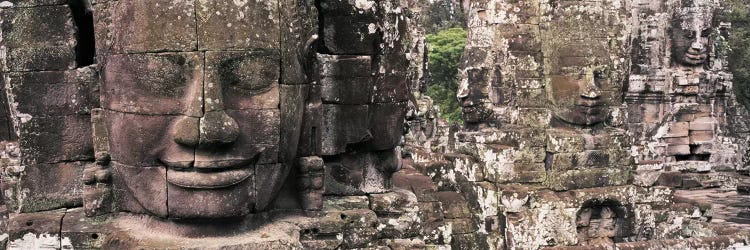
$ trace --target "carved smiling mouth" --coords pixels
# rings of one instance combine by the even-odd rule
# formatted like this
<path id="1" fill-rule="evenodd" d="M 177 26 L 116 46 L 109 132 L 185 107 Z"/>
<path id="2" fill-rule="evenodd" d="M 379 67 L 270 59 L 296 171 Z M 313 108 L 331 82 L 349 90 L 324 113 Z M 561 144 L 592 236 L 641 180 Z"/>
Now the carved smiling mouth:
<path id="1" fill-rule="evenodd" d="M 686 62 L 693 64 L 698 64 L 704 62 L 706 58 L 706 55 L 702 53 L 696 54 L 692 53 L 691 54 L 689 50 L 685 55 L 684 58 Z"/>
<path id="2" fill-rule="evenodd" d="M 576 110 L 580 113 L 582 113 L 588 115 L 599 114 L 604 107 L 603 105 L 590 105 L 592 106 L 586 105 L 576 105 Z"/>
<path id="3" fill-rule="evenodd" d="M 207 161 L 187 162 L 172 162 L 162 161 L 164 165 L 168 168 L 167 177 L 167 182 L 180 187 L 194 189 L 215 189 L 228 187 L 239 184 L 254 174 L 254 167 L 261 153 L 257 153 L 253 158 Z"/>
<path id="4" fill-rule="evenodd" d="M 167 181 L 170 183 L 180 187 L 196 189 L 214 189 L 227 187 L 235 185 L 247 179 L 254 173 L 252 168 L 246 168 L 242 169 L 234 169 L 217 172 L 205 172 L 171 171 L 167 173 Z"/>
<path id="5" fill-rule="evenodd" d="M 597 116 L 603 112 L 603 110 L 602 106 L 591 107 L 585 106 L 578 106 L 576 110 L 579 113 L 586 116 Z"/>
<path id="6" fill-rule="evenodd" d="M 602 100 L 598 99 L 579 99 L 576 103 L 575 105 L 580 108 L 598 108 L 604 106 L 604 102 Z"/>
<path id="7" fill-rule="evenodd" d="M 479 112 L 480 110 L 483 106 L 480 104 L 476 103 L 472 103 L 470 104 L 465 103 L 461 105 L 462 111 L 462 112 L 466 113 L 470 113 Z"/>
<path id="8" fill-rule="evenodd" d="M 603 101 L 599 99 L 583 99 L 578 101 L 575 105 L 574 113 L 575 112 L 585 117 L 596 117 L 604 113 L 605 106 Z"/>

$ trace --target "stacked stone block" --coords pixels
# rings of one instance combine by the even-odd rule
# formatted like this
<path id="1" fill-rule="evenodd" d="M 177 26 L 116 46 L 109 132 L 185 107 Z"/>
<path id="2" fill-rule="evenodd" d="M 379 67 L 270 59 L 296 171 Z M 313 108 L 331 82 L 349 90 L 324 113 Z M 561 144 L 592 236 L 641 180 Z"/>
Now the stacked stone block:
<path id="1" fill-rule="evenodd" d="M 499 234 L 498 246 L 519 249 L 531 249 L 559 245 L 624 246 L 653 246 L 674 244 L 659 242 L 638 244 L 624 243 L 634 241 L 663 240 L 675 237 L 688 237 L 659 224 L 675 220 L 706 221 L 711 212 L 701 208 L 697 214 L 690 205 L 672 203 L 670 189 L 653 185 L 667 185 L 668 174 L 663 176 L 649 168 L 635 169 L 635 163 L 646 165 L 656 163 L 644 155 L 665 155 L 671 150 L 670 157 L 697 161 L 711 154 L 718 162 L 741 163 L 742 146 L 732 146 L 741 136 L 716 140 L 722 133 L 735 135 L 744 129 L 714 114 L 741 107 L 731 103 L 731 84 L 724 68 L 711 68 L 719 74 L 704 80 L 687 75 L 707 75 L 689 73 L 673 74 L 668 70 L 670 45 L 659 37 L 669 36 L 668 24 L 674 17 L 664 9 L 676 3 L 647 1 L 569 1 L 555 2 L 471 1 L 467 10 L 469 34 L 460 73 L 460 85 L 457 95 L 462 104 L 465 126 L 461 131 L 432 141 L 447 149 L 444 155 L 433 147 L 414 144 L 407 147 L 420 171 L 433 178 L 439 189 L 460 191 L 470 201 L 473 217 L 480 227 L 479 234 L 488 239 Z M 599 96 L 608 107 L 608 116 L 600 123 L 579 125 L 560 120 L 548 98 L 556 95 L 549 77 L 555 74 L 555 59 L 562 53 L 572 54 L 565 44 L 581 44 L 576 51 L 581 55 L 610 58 L 608 81 L 599 86 Z M 729 174 L 707 177 L 696 175 L 678 176 L 679 186 L 687 187 L 732 185 L 734 177 Z M 719 239 L 706 239 L 706 244 L 724 244 L 739 240 L 723 236 Z M 694 168 L 701 164 L 675 165 L 665 169 L 676 170 Z M 602 214 L 604 204 L 618 204 L 608 210 L 621 212 Z M 625 222 L 624 226 L 607 225 L 612 221 Z M 579 218 L 586 211 L 599 211 Z M 741 112 L 726 117 L 743 117 Z M 644 194 L 660 194 L 657 199 Z M 726 62 L 715 60 L 711 65 L 721 64 Z M 586 207 L 590 202 L 602 206 Z M 597 45 L 594 40 L 608 41 Z M 660 143 L 649 143 L 656 137 Z M 664 142 L 670 140 L 671 149 Z"/>
<path id="2" fill-rule="evenodd" d="M 733 94 L 731 76 L 727 69 L 726 53 L 722 52 L 725 46 L 724 34 L 731 31 L 730 24 L 715 22 L 722 8 L 722 3 L 718 1 L 665 1 L 655 4 L 648 1 L 635 1 L 630 11 L 635 20 L 630 34 L 633 38 L 631 71 L 625 97 L 628 108 L 627 123 L 637 161 L 640 169 L 669 171 L 687 163 L 699 167 L 691 170 L 704 172 L 745 169 L 746 161 L 742 155 L 746 150 L 747 130 L 743 125 L 747 112 L 736 100 Z M 685 51 L 679 50 L 683 39 L 692 44 L 703 43 L 705 59 L 701 62 L 687 63 L 680 58 Z M 681 19 L 697 20 L 701 33 L 691 38 L 684 38 L 680 35 L 685 25 L 679 23 Z"/>
<path id="3" fill-rule="evenodd" d="M 392 189 L 391 174 L 401 167 L 399 150 L 410 86 L 420 78 L 408 70 L 424 66 L 410 60 L 410 54 L 419 53 L 423 33 L 410 27 L 409 8 L 417 3 L 406 1 L 129 1 L 117 0 L 89 1 L 82 11 L 93 15 L 97 65 L 78 65 L 76 19 L 66 1 L 45 0 L 41 1 L 7 1 L 0 3 L 4 46 L 3 75 L 14 132 L 20 137 L 21 161 L 15 166 L 13 146 L 3 152 L 3 189 L 12 214 L 7 221 L 10 247 L 28 248 L 54 246 L 63 248 L 212 247 L 216 244 L 254 249 L 296 247 L 323 248 L 412 248 L 425 246 L 419 223 L 417 200 L 411 191 Z M 175 180 L 186 173 L 170 163 L 216 161 L 217 155 L 203 150 L 229 150 L 226 162 L 251 150 L 263 151 L 253 159 L 253 174 L 242 180 L 250 189 L 177 187 Z M 173 222 L 159 219 L 148 220 L 156 224 L 128 223 L 130 219 L 204 217 L 203 227 L 232 231 L 211 221 L 229 214 L 248 215 L 246 219 L 264 225 L 260 228 L 240 223 L 239 234 L 231 237 L 211 236 L 204 240 L 167 230 L 160 232 L 174 237 L 165 241 L 141 233 Z M 194 146 L 194 151 L 156 155 L 157 145 L 171 145 Z M 243 147 L 222 147 L 230 140 Z M 166 127 L 164 134 L 152 132 Z M 198 148 L 197 144 L 217 146 Z M 180 159 L 187 152 L 192 158 Z M 254 215 L 268 208 L 271 212 Z"/>
<path id="4" fill-rule="evenodd" d="M 404 168 L 394 176 L 394 185 L 400 188 L 412 190 L 416 195 L 419 208 L 418 216 L 421 223 L 421 236 L 426 246 L 450 246 L 454 248 L 464 248 L 487 249 L 491 243 L 496 246 L 502 245 L 502 238 L 495 235 L 488 237 L 485 225 L 492 227 L 497 227 L 497 223 L 480 223 L 476 219 L 474 201 L 469 200 L 463 192 L 455 187 L 448 187 L 440 185 L 435 177 L 430 173 L 425 174 L 425 169 L 434 169 L 436 165 L 450 167 L 450 163 L 442 161 L 429 164 L 423 163 L 412 163 L 412 159 L 406 159 Z"/>
<path id="5" fill-rule="evenodd" d="M 81 205 L 81 173 L 84 167 L 93 160 L 90 113 L 99 104 L 97 74 L 93 67 L 76 64 L 77 29 L 72 12 L 66 1 L 19 1 L 4 5 L 0 11 L 3 25 L 2 45 L 3 49 L 2 66 L 4 89 L 3 99 L 6 113 L 10 119 L 5 123 L 9 133 L 4 139 L 10 139 L 18 135 L 21 156 L 19 166 L 8 166 L 3 184 L 7 190 L 5 198 L 10 210 L 15 211 L 32 212 Z"/>
<path id="6" fill-rule="evenodd" d="M 321 32 L 317 45 L 320 49 L 317 55 L 318 71 L 314 93 L 319 91 L 321 100 L 320 146 L 319 151 L 326 161 L 326 175 L 329 180 L 326 184 L 326 193 L 333 195 L 356 195 L 386 192 L 390 189 L 389 177 L 399 166 L 398 153 L 393 150 L 400 142 L 404 124 L 402 119 L 406 112 L 409 93 L 406 72 L 410 63 L 406 56 L 410 49 L 406 45 L 410 36 L 404 16 L 405 6 L 399 1 L 320 1 Z"/>

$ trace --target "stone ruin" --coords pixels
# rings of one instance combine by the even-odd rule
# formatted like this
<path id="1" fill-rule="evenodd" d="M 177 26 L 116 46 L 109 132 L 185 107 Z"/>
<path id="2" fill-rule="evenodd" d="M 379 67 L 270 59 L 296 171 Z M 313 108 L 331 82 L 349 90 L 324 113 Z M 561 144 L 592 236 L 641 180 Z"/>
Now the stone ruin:
<path id="1" fill-rule="evenodd" d="M 3 245 L 10 249 L 147 248 L 347 248 L 412 244 L 411 238 L 418 234 L 415 195 L 392 188 L 391 175 L 401 167 L 399 150 L 410 91 L 408 79 L 415 79 L 411 69 L 422 65 L 409 59 L 421 40 L 409 17 L 410 1 L 255 1 L 127 0 L 96 1 L 26 0 L 0 2 L 2 23 L 3 109 Z"/>
<path id="2" fill-rule="evenodd" d="M 657 249 L 727 249 L 748 244 L 747 198 L 740 195 L 747 192 L 748 142 L 748 111 L 736 101 L 732 87 L 732 77 L 727 65 L 727 36 L 731 31 L 731 24 L 719 22 L 717 17 L 729 3 L 721 1 L 688 0 L 632 1 L 609 0 L 595 1 L 512 1 L 485 0 L 470 2 L 466 9 L 468 36 L 462 60 L 457 97 L 461 105 L 465 124 L 461 130 L 443 129 L 428 143 L 407 141 L 404 148 L 409 164 L 404 167 L 429 176 L 439 192 L 459 193 L 464 198 L 460 201 L 473 213 L 466 217 L 475 226 L 462 232 L 453 231 L 452 245 L 483 249 Z"/>
<path id="3" fill-rule="evenodd" d="M 2 91 L 0 96 L 1 186 L 0 241 L 7 249 L 57 249 L 182 248 L 205 249 L 563 249 L 579 247 L 614 249 L 726 249 L 750 244 L 750 230 L 713 220 L 719 212 L 686 188 L 742 188 L 748 166 L 748 113 L 735 99 L 727 67 L 725 38 L 732 25 L 715 21 L 723 2 L 710 0 L 462 1 L 469 33 L 457 92 L 466 125 L 460 129 L 441 122 L 430 98 L 422 93 L 429 82 L 423 21 L 428 1 L 400 0 L 245 0 L 223 1 L 183 0 L 0 0 Z"/>

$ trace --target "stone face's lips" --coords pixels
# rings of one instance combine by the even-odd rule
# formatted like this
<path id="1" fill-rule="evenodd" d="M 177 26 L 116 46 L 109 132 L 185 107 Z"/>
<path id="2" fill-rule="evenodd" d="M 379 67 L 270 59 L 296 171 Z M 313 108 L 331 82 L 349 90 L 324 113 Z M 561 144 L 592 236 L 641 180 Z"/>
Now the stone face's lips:
<path id="1" fill-rule="evenodd" d="M 203 172 L 193 171 L 183 171 L 170 169 L 167 174 L 167 181 L 170 183 L 180 187 L 196 189 L 214 189 L 227 187 L 235 185 L 243 181 L 252 175 L 253 175 L 253 168 L 249 167 L 239 168 L 220 171 Z"/>
<path id="2" fill-rule="evenodd" d="M 689 49 L 689 50 L 685 52 L 683 60 L 688 63 L 691 64 L 697 65 L 702 63 L 707 59 L 707 55 L 702 51 L 695 51 L 691 49 Z"/>
<path id="3" fill-rule="evenodd" d="M 233 168 L 238 166 L 242 166 L 250 164 L 254 160 L 250 159 L 227 159 L 229 160 L 206 161 L 200 161 L 194 162 L 193 167 L 199 169 L 212 169 Z"/>
<path id="4" fill-rule="evenodd" d="M 575 108 L 575 110 L 585 111 L 587 112 L 592 111 L 596 111 L 601 110 L 605 108 L 605 106 L 601 105 L 594 106 L 580 105 L 576 105 Z"/>
<path id="5" fill-rule="evenodd" d="M 705 61 L 706 57 L 702 55 L 697 55 L 685 54 L 685 61 L 695 64 L 703 63 Z"/>
<path id="6" fill-rule="evenodd" d="M 602 100 L 598 99 L 580 99 L 576 101 L 576 106 L 581 107 L 591 107 L 591 108 L 595 107 L 599 107 L 604 106 L 604 102 Z"/>
<path id="7" fill-rule="evenodd" d="M 247 158 L 237 157 L 239 158 L 220 156 L 202 160 L 194 161 L 170 161 L 162 159 L 161 161 L 167 169 L 167 182 L 180 187 L 195 189 L 215 189 L 229 187 L 240 183 L 254 174 L 254 166 L 260 158 L 262 150 L 255 153 L 251 157 Z"/>
<path id="8" fill-rule="evenodd" d="M 462 111 L 465 113 L 473 113 L 478 112 L 481 110 L 482 106 L 476 105 L 465 105 L 463 106 L 462 107 Z"/>
<path id="9" fill-rule="evenodd" d="M 576 106 L 575 110 L 573 111 L 588 116 L 596 116 L 602 114 L 605 109 L 605 107 L 600 105 L 601 106 Z"/>

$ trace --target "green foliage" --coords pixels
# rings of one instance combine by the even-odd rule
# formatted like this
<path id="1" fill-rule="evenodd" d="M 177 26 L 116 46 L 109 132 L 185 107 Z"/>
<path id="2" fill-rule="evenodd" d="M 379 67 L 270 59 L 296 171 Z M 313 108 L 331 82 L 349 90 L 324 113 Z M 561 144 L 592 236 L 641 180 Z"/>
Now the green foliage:
<path id="1" fill-rule="evenodd" d="M 432 85 L 428 87 L 426 94 L 432 98 L 435 104 L 439 107 L 440 113 L 440 117 L 452 123 L 463 123 L 462 118 L 462 111 L 460 106 L 456 98 L 456 89 L 450 89 L 445 87 L 441 85 Z"/>
<path id="2" fill-rule="evenodd" d="M 739 102 L 750 110 L 750 0 L 730 0 L 731 6 L 729 11 L 722 19 L 727 22 L 731 22 L 732 28 L 727 42 L 729 50 L 729 66 L 734 76 L 734 90 Z"/>
<path id="3" fill-rule="evenodd" d="M 456 97 L 458 86 L 458 70 L 462 54 L 465 46 L 467 33 L 465 29 L 461 28 L 450 28 L 436 33 L 427 35 L 426 40 L 429 46 L 429 69 L 431 80 L 426 94 L 430 96 L 440 109 L 441 117 L 451 122 L 462 123 L 461 116 L 461 108 Z"/>

